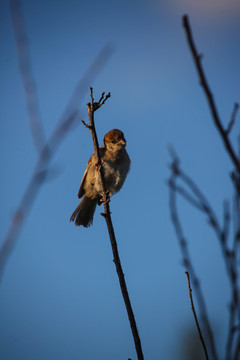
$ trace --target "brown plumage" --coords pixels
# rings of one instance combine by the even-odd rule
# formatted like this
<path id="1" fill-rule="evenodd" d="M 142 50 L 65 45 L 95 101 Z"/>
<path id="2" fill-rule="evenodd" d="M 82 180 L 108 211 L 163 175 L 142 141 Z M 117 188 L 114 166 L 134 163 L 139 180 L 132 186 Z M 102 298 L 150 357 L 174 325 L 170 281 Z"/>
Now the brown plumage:
<path id="1" fill-rule="evenodd" d="M 123 132 L 117 129 L 113 129 L 104 136 L 104 145 L 99 148 L 104 170 L 104 179 L 109 196 L 111 196 L 120 190 L 125 180 L 130 168 L 130 159 L 126 150 L 126 141 Z M 83 197 L 79 204 L 71 216 L 70 221 L 75 221 L 75 224 L 79 226 L 89 227 L 93 222 L 93 218 L 97 203 L 99 203 L 103 195 L 101 185 L 99 172 L 96 167 L 97 157 L 94 153 L 89 160 L 81 182 L 80 188 L 78 194 L 79 198 Z"/>

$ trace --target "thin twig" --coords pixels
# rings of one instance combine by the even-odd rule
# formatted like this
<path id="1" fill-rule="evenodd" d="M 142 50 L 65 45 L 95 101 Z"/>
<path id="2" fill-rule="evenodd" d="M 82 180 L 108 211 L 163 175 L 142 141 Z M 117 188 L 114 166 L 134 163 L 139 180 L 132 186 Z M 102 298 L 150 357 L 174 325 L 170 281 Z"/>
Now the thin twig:
<path id="1" fill-rule="evenodd" d="M 94 146 L 94 150 L 97 155 L 98 161 L 98 169 L 100 176 L 101 185 L 103 190 L 103 194 L 104 214 L 101 214 L 104 216 L 107 226 L 109 235 L 115 264 L 123 297 L 125 304 L 131 328 L 137 354 L 139 360 L 143 360 L 144 358 L 142 350 L 141 341 L 139 336 L 135 319 L 128 292 L 122 268 L 120 259 L 114 230 L 111 218 L 110 206 L 109 205 L 108 196 L 104 179 L 104 170 L 101 164 L 101 158 L 99 150 L 99 145 L 94 122 L 94 113 L 98 108 L 104 104 L 106 100 L 110 97 L 110 93 L 104 97 L 104 92 L 102 95 L 98 103 L 94 102 L 93 94 L 93 90 L 90 86 L 90 91 L 91 103 L 87 103 L 87 107 L 89 119 L 89 124 L 88 126 L 91 133 Z"/>
<path id="2" fill-rule="evenodd" d="M 24 92 L 26 105 L 29 119 L 29 125 L 31 132 L 34 144 L 38 153 L 40 153 L 42 149 L 46 142 L 45 136 L 42 124 L 39 106 L 38 101 L 38 96 L 36 83 L 34 79 L 34 75 L 32 70 L 30 54 L 28 46 L 28 41 L 25 29 L 21 8 L 19 0 L 9 0 L 10 5 L 10 9 L 16 44 L 17 51 L 18 57 L 19 68 L 23 85 Z"/>
<path id="3" fill-rule="evenodd" d="M 240 173 L 240 161 L 237 156 L 228 137 L 225 129 L 222 124 L 215 104 L 214 99 L 209 86 L 201 64 L 201 57 L 198 53 L 195 44 L 193 40 L 192 32 L 190 26 L 188 16 L 184 14 L 183 19 L 183 25 L 185 29 L 190 49 L 195 63 L 200 80 L 200 82 L 204 90 L 205 95 L 206 95 L 212 116 L 215 124 L 221 136 L 222 140 L 229 155 L 234 165 L 237 172 Z"/>
<path id="4" fill-rule="evenodd" d="M 227 128 L 225 132 L 226 132 L 226 135 L 230 135 L 228 134 L 230 133 L 233 126 L 235 122 L 237 113 L 239 108 L 239 104 L 237 103 L 235 103 L 234 106 L 231 117 L 230 121 Z"/>
<path id="5" fill-rule="evenodd" d="M 238 252 L 239 242 L 234 240 L 233 250 L 230 249 L 227 242 L 229 234 L 229 224 L 230 218 L 229 209 L 226 202 L 224 208 L 224 221 L 222 229 L 212 208 L 206 198 L 192 179 L 185 173 L 181 169 L 179 163 L 180 162 L 175 152 L 171 151 L 171 156 L 173 157 L 172 170 L 172 175 L 169 181 L 169 186 L 172 190 L 172 200 L 170 203 L 170 208 L 175 229 L 179 239 L 183 254 L 184 259 L 184 263 L 186 266 L 190 263 L 186 242 L 182 240 L 183 238 L 182 232 L 179 220 L 177 215 L 175 194 L 178 193 L 184 197 L 191 205 L 193 205 L 206 214 L 209 222 L 214 230 L 221 246 L 224 260 L 231 287 L 231 299 L 229 323 L 229 330 L 226 351 L 227 356 L 226 359 L 231 359 L 230 354 L 232 352 L 233 340 L 236 333 L 231 331 L 237 319 L 237 315 L 240 316 L 239 295 L 238 280 Z M 196 203 L 201 205 L 200 207 L 193 203 L 192 198 L 184 195 L 189 193 L 190 189 L 196 198 Z M 187 186 L 187 190 L 183 189 L 176 184 L 177 177 Z M 236 206 L 235 210 L 237 221 L 240 221 L 240 213 Z M 197 299 L 199 302 L 199 294 L 197 294 Z M 234 234 L 237 234 L 236 229 Z"/>
<path id="6" fill-rule="evenodd" d="M 221 228 L 217 219 L 217 217 L 214 211 L 210 205 L 207 199 L 204 195 L 200 190 L 199 188 L 191 178 L 184 172 L 179 168 L 179 177 L 189 188 L 193 193 L 198 200 L 199 204 L 201 205 L 201 209 L 207 216 L 208 221 L 209 223 L 213 228 L 216 232 L 218 237 L 221 239 L 222 231 L 221 233 Z"/>
<path id="7" fill-rule="evenodd" d="M 187 270 L 185 273 L 187 277 L 189 293 L 191 304 L 192 311 L 194 316 L 195 320 L 199 335 L 204 351 L 205 355 L 207 360 L 209 360 L 209 358 L 206 346 L 201 330 L 196 313 L 194 305 L 192 296 L 192 292 L 189 273 Z"/>
<path id="8" fill-rule="evenodd" d="M 234 210 L 232 215 L 234 226 L 234 238 L 232 248 L 227 242 L 229 235 L 230 214 L 226 204 L 224 208 L 224 222 L 222 228 L 217 221 L 217 219 L 209 204 L 203 201 L 203 208 L 208 217 L 210 223 L 214 229 L 220 241 L 221 247 L 223 252 L 223 256 L 226 266 L 231 285 L 231 298 L 229 318 L 229 328 L 226 351 L 226 360 L 234 359 L 238 359 L 240 350 L 240 334 L 234 331 L 232 331 L 240 322 L 240 310 L 239 267 L 240 228 L 240 155 L 234 148 L 229 137 L 229 135 L 236 120 L 236 117 L 239 106 L 237 103 L 235 104 L 230 121 L 226 129 L 224 127 L 219 116 L 212 93 L 207 81 L 201 62 L 202 57 L 198 53 L 193 38 L 187 14 L 183 18 L 183 24 L 187 37 L 188 42 L 203 90 L 207 100 L 211 113 L 213 121 L 224 144 L 227 153 L 234 167 L 234 171 L 232 173 L 232 178 L 235 189 L 235 197 L 234 201 L 239 205 Z M 186 185 L 191 187 L 191 182 L 185 181 Z M 201 198 L 201 193 L 196 192 L 196 196 Z M 237 333 L 238 338 L 234 339 L 235 333 Z M 236 347 L 234 352 L 233 348 L 234 344 Z"/>
<path id="9" fill-rule="evenodd" d="M 231 284 L 233 295 L 234 302 L 236 311 L 238 308 L 239 316 L 240 314 L 240 309 L 238 305 L 239 300 L 238 287 L 238 277 L 237 264 L 236 259 L 235 252 L 230 251 L 227 242 L 228 231 L 229 221 L 229 215 L 226 208 L 224 208 L 224 212 L 225 222 L 222 230 L 216 215 L 216 214 L 204 195 L 196 184 L 186 173 L 182 171 L 179 165 L 179 161 L 178 157 L 174 158 L 175 154 L 171 151 L 171 155 L 173 159 L 174 172 L 178 178 L 182 180 L 185 184 L 192 192 L 196 198 L 196 202 L 200 205 L 200 207 L 193 203 L 192 199 L 184 195 L 189 193 L 188 192 L 175 184 L 174 183 L 175 188 L 173 188 L 189 202 L 204 213 L 206 214 L 209 223 L 214 230 L 216 235 L 219 240 L 228 276 Z"/>
<path id="10" fill-rule="evenodd" d="M 223 240 L 226 241 L 227 241 L 229 237 L 230 223 L 231 219 L 229 206 L 229 202 L 225 201 L 223 207 L 223 231 L 222 229 L 223 236 Z"/>
<path id="11" fill-rule="evenodd" d="M 238 337 L 235 351 L 233 360 L 239 360 L 240 354 L 240 334 L 238 334 Z"/>
<path id="12" fill-rule="evenodd" d="M 198 209 L 198 210 L 203 211 L 204 211 L 201 203 L 198 201 L 183 187 L 176 185 L 177 184 L 168 183 L 168 185 L 172 187 L 173 190 L 177 192 L 184 198 L 192 205 Z M 173 187 L 174 186 L 176 187 Z"/>
<path id="13" fill-rule="evenodd" d="M 179 160 L 176 154 L 170 149 L 172 157 L 174 157 L 171 168 L 172 170 L 171 175 L 169 181 L 169 204 L 171 216 L 172 221 L 180 248 L 182 255 L 184 265 L 186 269 L 190 274 L 193 281 L 193 285 L 195 290 L 200 313 L 200 317 L 205 328 L 213 360 L 217 360 L 218 356 L 216 350 L 215 342 L 207 311 L 207 309 L 200 283 L 195 271 L 194 267 L 188 248 L 188 244 L 185 238 L 178 214 L 176 200 L 176 181 L 179 174 Z"/>

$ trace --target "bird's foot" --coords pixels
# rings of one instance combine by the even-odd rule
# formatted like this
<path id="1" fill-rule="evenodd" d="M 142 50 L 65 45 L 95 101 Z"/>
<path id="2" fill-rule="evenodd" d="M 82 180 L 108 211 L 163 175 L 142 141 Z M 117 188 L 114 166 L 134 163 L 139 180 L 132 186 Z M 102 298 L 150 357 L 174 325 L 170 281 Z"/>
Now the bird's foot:
<path id="1" fill-rule="evenodd" d="M 95 164 L 96 172 L 98 171 L 99 167 L 100 164 L 101 166 L 105 163 L 104 162 L 101 158 L 101 162 L 99 164 L 98 160 Z"/>
<path id="2" fill-rule="evenodd" d="M 110 203 L 110 199 L 109 192 L 107 192 L 106 195 L 106 200 L 105 200 L 101 197 L 98 201 L 98 205 L 100 206 L 102 204 L 106 204 Z"/>

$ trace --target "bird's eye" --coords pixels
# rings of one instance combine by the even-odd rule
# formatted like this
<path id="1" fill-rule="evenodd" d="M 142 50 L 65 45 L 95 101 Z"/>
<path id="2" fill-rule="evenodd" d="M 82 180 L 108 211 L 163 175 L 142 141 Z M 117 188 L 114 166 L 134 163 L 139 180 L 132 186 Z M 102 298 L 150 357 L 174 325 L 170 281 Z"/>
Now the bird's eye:
<path id="1" fill-rule="evenodd" d="M 115 144 L 117 142 L 114 140 L 112 140 L 111 143 Z"/>

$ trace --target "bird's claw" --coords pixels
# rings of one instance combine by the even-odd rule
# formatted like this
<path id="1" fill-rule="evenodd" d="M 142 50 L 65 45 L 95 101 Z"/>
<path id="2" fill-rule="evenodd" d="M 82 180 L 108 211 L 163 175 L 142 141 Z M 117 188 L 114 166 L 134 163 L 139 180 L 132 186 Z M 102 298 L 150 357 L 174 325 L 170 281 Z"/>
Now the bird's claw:
<path id="1" fill-rule="evenodd" d="M 110 201 L 109 191 L 108 193 L 107 191 L 106 195 L 106 199 L 104 202 L 103 198 L 100 198 L 98 201 L 98 205 L 100 206 L 102 204 L 108 204 Z"/>
<path id="2" fill-rule="evenodd" d="M 95 163 L 96 171 L 98 171 L 98 168 L 100 164 L 101 166 L 105 163 L 104 162 L 101 158 L 101 162 L 99 163 L 98 161 Z"/>

